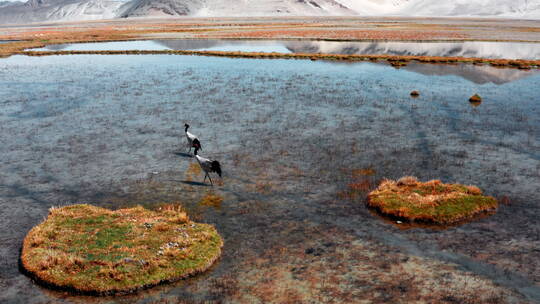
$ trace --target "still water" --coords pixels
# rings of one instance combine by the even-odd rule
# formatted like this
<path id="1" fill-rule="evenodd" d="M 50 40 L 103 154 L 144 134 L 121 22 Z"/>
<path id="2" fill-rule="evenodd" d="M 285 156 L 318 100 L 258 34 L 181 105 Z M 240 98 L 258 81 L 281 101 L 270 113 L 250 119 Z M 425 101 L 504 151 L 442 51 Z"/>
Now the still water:
<path id="1" fill-rule="evenodd" d="M 506 74 L 475 66 L 456 66 L 450 72 L 443 66 L 413 65 L 397 70 L 388 65 L 371 63 L 338 63 L 302 60 L 265 60 L 166 55 L 132 56 L 83 55 L 36 57 L 14 56 L 0 60 L 0 271 L 2 286 L 0 301 L 12 303 L 71 302 L 107 302 L 212 301 L 264 303 L 295 298 L 298 302 L 331 301 L 351 303 L 361 300 L 396 302 L 404 297 L 417 298 L 421 287 L 423 301 L 441 302 L 450 293 L 460 303 L 477 296 L 483 301 L 528 302 L 540 301 L 539 229 L 540 141 L 540 73 L 512 70 Z M 97 298 L 73 296 L 39 287 L 19 271 L 17 262 L 21 243 L 29 228 L 41 222 L 51 206 L 86 202 L 114 209 L 141 204 L 150 208 L 165 202 L 182 202 L 195 220 L 214 224 L 225 240 L 224 255 L 208 273 L 192 279 L 117 298 Z M 447 230 L 414 229 L 404 230 L 373 215 L 364 207 L 363 197 L 351 201 L 339 195 L 353 179 L 352 170 L 368 168 L 375 174 L 364 177 L 367 184 L 375 186 L 380 179 L 414 175 L 423 180 L 437 178 L 444 181 L 479 185 L 486 193 L 506 200 L 495 215 Z M 186 152 L 183 124 L 187 122 L 202 140 L 202 155 L 220 160 L 224 173 L 223 184 L 212 188 L 201 183 L 204 176 L 192 176 L 188 167 L 195 162 Z M 225 197 L 220 209 L 197 205 L 201 197 L 210 191 Z M 485 98 L 480 105 L 471 105 L 467 99 L 476 92 Z M 419 89 L 420 97 L 413 100 L 408 93 Z"/>
<path id="2" fill-rule="evenodd" d="M 52 45 L 33 50 L 198 50 L 221 51 L 267 52 L 290 53 L 352 54 L 395 55 L 475 57 L 496 59 L 500 58 L 511 59 L 540 59 L 540 43 L 496 42 L 484 42 L 480 41 L 460 42 L 352 42 L 326 41 L 262 40 L 211 40 L 179 39 L 177 40 L 158 40 L 88 43 Z"/>

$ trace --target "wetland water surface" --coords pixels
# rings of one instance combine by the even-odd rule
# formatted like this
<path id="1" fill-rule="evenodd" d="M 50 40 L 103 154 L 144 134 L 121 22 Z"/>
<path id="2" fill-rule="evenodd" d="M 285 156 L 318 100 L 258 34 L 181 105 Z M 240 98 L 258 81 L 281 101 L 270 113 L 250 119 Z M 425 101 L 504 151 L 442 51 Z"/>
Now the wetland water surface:
<path id="1" fill-rule="evenodd" d="M 540 215 L 538 195 L 540 182 L 540 74 L 528 74 L 500 84 L 472 81 L 464 77 L 415 72 L 372 63 L 341 64 L 302 60 L 266 60 L 164 55 L 102 56 L 13 57 L 0 60 L 0 228 L 0 302 L 17 303 L 115 301 L 151 303 L 164 300 L 244 302 L 248 303 L 357 302 L 364 299 L 381 303 L 423 298 L 426 302 L 540 302 Z M 19 271 L 17 261 L 22 240 L 29 229 L 43 220 L 51 206 L 66 205 L 82 201 L 113 209 L 141 204 L 151 208 L 161 203 L 182 202 L 194 219 L 214 224 L 226 242 L 222 259 L 207 273 L 196 278 L 113 299 L 71 296 L 39 287 Z M 446 182 L 474 184 L 505 202 L 496 214 L 471 223 L 439 231 L 418 228 L 403 230 L 372 215 L 364 206 L 364 197 L 343 196 L 350 182 L 363 182 L 367 191 L 383 179 L 413 174 L 423 180 L 439 178 Z M 204 178 L 189 167 L 196 162 L 186 154 L 183 124 L 187 121 L 202 141 L 202 155 L 220 160 L 224 171 L 223 183 L 212 188 L 199 183 Z M 221 206 L 198 205 L 201 197 L 211 191 L 225 198 Z M 466 100 L 476 92 L 485 100 L 475 108 Z M 411 90 L 420 90 L 420 98 L 409 98 Z"/>
<path id="2" fill-rule="evenodd" d="M 469 41 L 465 42 L 388 42 L 384 41 L 370 42 L 311 41 L 287 40 L 210 40 L 184 39 L 176 39 L 174 40 L 155 40 L 112 42 L 67 44 L 52 45 L 32 50 L 196 50 L 219 51 L 266 52 L 291 53 L 353 54 L 361 54 L 378 55 L 382 54 L 395 55 L 432 56 L 457 57 L 473 57 L 497 59 L 540 59 L 540 43 L 498 42 Z"/>

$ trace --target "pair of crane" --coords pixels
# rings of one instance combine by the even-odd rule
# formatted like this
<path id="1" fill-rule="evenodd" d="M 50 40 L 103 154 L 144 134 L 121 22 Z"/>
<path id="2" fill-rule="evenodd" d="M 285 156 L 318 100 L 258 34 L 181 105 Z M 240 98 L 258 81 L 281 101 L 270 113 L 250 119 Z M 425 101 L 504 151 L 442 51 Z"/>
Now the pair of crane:
<path id="1" fill-rule="evenodd" d="M 209 173 L 214 172 L 221 178 L 222 174 L 221 167 L 219 161 L 215 160 L 211 160 L 207 158 L 202 157 L 198 155 L 198 150 L 202 150 L 200 141 L 198 137 L 188 131 L 190 126 L 186 122 L 185 127 L 185 132 L 189 148 L 189 152 L 191 152 L 191 149 L 194 148 L 194 155 L 203 171 L 205 172 L 205 176 L 204 181 L 205 183 L 207 176 L 210 182 L 213 187 L 213 183 Z"/>

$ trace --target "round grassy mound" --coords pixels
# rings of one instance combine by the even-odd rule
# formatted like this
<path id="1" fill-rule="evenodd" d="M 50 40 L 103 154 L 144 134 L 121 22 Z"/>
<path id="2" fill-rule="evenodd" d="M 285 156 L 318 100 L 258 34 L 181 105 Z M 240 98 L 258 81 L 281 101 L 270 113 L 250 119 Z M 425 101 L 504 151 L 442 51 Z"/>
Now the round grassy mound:
<path id="1" fill-rule="evenodd" d="M 32 276 L 45 285 L 86 294 L 105 295 L 130 292 L 164 282 L 175 281 L 206 270 L 220 257 L 223 240 L 212 225 L 191 222 L 186 214 L 173 206 L 166 206 L 157 211 L 151 211 L 139 206 L 134 208 L 113 211 L 89 205 L 83 204 L 51 209 L 46 220 L 29 231 L 24 241 L 21 256 L 22 267 Z"/>
<path id="2" fill-rule="evenodd" d="M 498 203 L 496 199 L 490 196 L 482 195 L 482 191 L 478 187 L 456 184 L 445 184 L 438 180 L 434 180 L 426 182 L 420 182 L 414 177 L 403 177 L 397 181 L 389 180 L 382 181 L 378 188 L 368 194 L 367 204 L 375 209 L 384 215 L 410 221 L 424 222 L 438 224 L 447 224 L 456 223 L 475 216 L 481 213 L 494 210 L 498 207 Z"/>

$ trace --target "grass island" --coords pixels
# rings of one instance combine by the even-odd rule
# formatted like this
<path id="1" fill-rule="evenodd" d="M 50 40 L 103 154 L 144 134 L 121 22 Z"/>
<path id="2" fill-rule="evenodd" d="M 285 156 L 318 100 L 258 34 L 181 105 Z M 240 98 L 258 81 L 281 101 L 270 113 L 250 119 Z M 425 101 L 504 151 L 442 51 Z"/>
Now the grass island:
<path id="1" fill-rule="evenodd" d="M 29 231 L 24 241 L 21 256 L 21 267 L 38 281 L 48 286 L 86 294 L 103 295 L 127 293 L 166 282 L 175 281 L 205 271 L 220 257 L 223 240 L 212 225 L 192 222 L 181 208 L 173 206 L 166 206 L 154 211 L 139 207 L 114 211 L 85 204 L 80 204 L 57 208 L 51 208 L 46 220 Z"/>
<path id="2" fill-rule="evenodd" d="M 473 217 L 482 213 L 495 210 L 498 206 L 497 200 L 493 197 L 483 195 L 479 187 L 457 184 L 445 184 L 438 180 L 433 180 L 426 182 L 420 182 L 414 177 L 409 176 L 396 180 L 383 180 L 377 188 L 368 194 L 367 204 L 383 215 L 412 222 L 422 222 L 436 224 L 453 224 Z"/>

